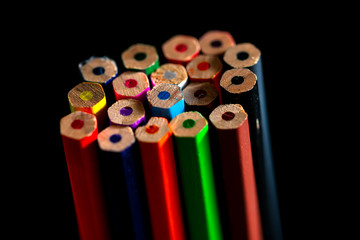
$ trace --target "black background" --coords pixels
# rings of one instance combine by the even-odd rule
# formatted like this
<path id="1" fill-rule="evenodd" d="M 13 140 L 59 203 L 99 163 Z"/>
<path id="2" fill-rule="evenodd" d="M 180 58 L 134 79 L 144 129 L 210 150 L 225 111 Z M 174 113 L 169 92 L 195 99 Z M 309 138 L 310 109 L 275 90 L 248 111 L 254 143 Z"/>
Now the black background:
<path id="1" fill-rule="evenodd" d="M 60 134 L 59 124 L 60 118 L 70 113 L 67 97 L 67 92 L 82 80 L 77 64 L 93 56 L 107 56 L 115 60 L 122 72 L 121 52 L 134 43 L 145 43 L 155 45 L 160 56 L 160 64 L 165 62 L 161 52 L 161 44 L 174 35 L 179 34 L 187 34 L 198 38 L 208 30 L 225 30 L 231 33 L 237 43 L 251 42 L 261 50 L 266 88 L 268 110 L 281 215 L 283 227 L 284 239 L 317 239 L 324 236 L 330 226 L 323 224 L 324 219 L 336 212 L 327 200 L 328 189 L 339 188 L 324 177 L 319 177 L 319 172 L 327 172 L 326 158 L 319 149 L 319 135 L 323 135 L 323 120 L 317 116 L 320 111 L 327 111 L 322 108 L 323 101 L 318 96 L 318 82 L 311 79 L 313 63 L 307 61 L 312 54 L 307 45 L 317 45 L 316 39 L 310 38 L 311 34 L 299 19 L 292 16 L 292 12 L 280 10 L 274 11 L 266 10 L 258 11 L 256 7 L 213 6 L 209 9 L 201 9 L 192 10 L 191 3 L 173 3 L 189 10 L 172 12 L 171 8 L 161 9 L 156 8 L 148 9 L 143 5 L 140 11 L 134 6 L 124 7 L 110 14 L 106 13 L 107 9 L 115 6 L 103 6 L 90 12 L 79 10 L 82 14 L 72 14 L 70 20 L 64 11 L 55 24 L 48 27 L 54 30 L 41 41 L 42 47 L 45 51 L 43 61 L 47 62 L 49 73 L 45 77 L 44 86 L 52 90 L 40 96 L 47 99 L 50 107 L 43 106 L 41 111 L 47 116 L 46 124 L 50 125 L 49 129 L 43 132 L 48 140 L 45 144 L 52 157 L 45 157 L 45 161 L 40 163 L 42 171 L 38 186 L 44 195 L 39 202 L 44 214 L 34 231 L 53 239 L 78 239 L 76 222 L 70 186 Z"/>

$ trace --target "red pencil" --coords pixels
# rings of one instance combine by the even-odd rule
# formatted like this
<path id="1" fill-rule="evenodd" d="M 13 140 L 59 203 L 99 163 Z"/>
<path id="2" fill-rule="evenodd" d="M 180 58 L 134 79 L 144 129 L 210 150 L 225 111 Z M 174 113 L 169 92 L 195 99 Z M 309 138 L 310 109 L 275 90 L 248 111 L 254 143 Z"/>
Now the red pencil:
<path id="1" fill-rule="evenodd" d="M 184 225 L 182 215 L 175 162 L 173 150 L 172 137 L 172 133 L 169 127 L 168 122 L 165 118 L 159 117 L 152 117 L 148 122 L 146 126 L 137 127 L 135 134 L 140 146 L 144 175 L 145 180 L 153 234 L 154 240 L 181 240 L 185 239 Z"/>
<path id="2" fill-rule="evenodd" d="M 240 104 L 228 104 L 219 106 L 213 110 L 209 117 L 211 121 L 217 129 L 219 140 L 224 181 L 232 239 L 238 239 L 259 240 L 263 239 L 261 221 L 254 170 L 252 156 L 248 122 L 247 114 Z"/>
<path id="3" fill-rule="evenodd" d="M 96 117 L 91 114 L 79 111 L 76 111 L 60 119 L 60 130 L 62 138 L 70 180 L 74 202 L 79 232 L 81 239 L 85 240 L 110 239 L 110 235 L 108 227 L 103 191 L 100 180 L 100 175 L 97 156 L 97 141 L 98 130 Z"/>

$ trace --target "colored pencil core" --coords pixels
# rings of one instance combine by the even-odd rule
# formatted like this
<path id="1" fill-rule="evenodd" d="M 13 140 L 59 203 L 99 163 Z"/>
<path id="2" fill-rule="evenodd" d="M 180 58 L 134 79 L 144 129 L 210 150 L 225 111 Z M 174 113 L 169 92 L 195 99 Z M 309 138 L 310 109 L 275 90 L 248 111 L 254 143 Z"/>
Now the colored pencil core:
<path id="1" fill-rule="evenodd" d="M 241 61 L 248 59 L 249 55 L 247 52 L 243 51 L 239 52 L 238 52 L 236 56 L 238 60 L 243 60 Z"/>
<path id="2" fill-rule="evenodd" d="M 134 56 L 134 57 L 137 61 L 141 61 L 145 59 L 147 57 L 146 53 L 142 52 L 138 52 L 140 53 L 136 53 Z"/>
<path id="3" fill-rule="evenodd" d="M 81 91 L 80 97 L 82 100 L 87 101 L 92 99 L 93 97 L 93 93 L 89 91 L 83 91 L 82 93 Z"/>
<path id="4" fill-rule="evenodd" d="M 164 100 L 166 100 L 170 98 L 170 93 L 166 91 L 161 91 L 161 93 L 160 91 L 158 95 L 157 95 L 159 99 Z"/>
<path id="5" fill-rule="evenodd" d="M 163 77 L 164 75 L 164 78 L 169 80 L 175 78 L 177 74 L 176 72 L 172 71 L 165 71 Z"/>
<path id="6" fill-rule="evenodd" d="M 205 90 L 199 89 L 198 91 L 197 89 L 194 93 L 194 97 L 198 98 L 199 99 L 206 97 L 207 93 Z"/>
<path id="7" fill-rule="evenodd" d="M 242 76 L 235 76 L 231 79 L 231 83 L 237 85 L 239 85 L 243 83 L 244 81 L 244 77 Z"/>
<path id="8" fill-rule="evenodd" d="M 127 106 L 120 109 L 120 114 L 123 116 L 128 116 L 132 114 L 133 110 L 131 107 Z"/>
<path id="9" fill-rule="evenodd" d="M 204 71 L 210 68 L 210 64 L 207 62 L 200 62 L 197 66 L 198 70 Z"/>
<path id="10" fill-rule="evenodd" d="M 117 142 L 121 141 L 122 138 L 121 135 L 117 134 L 112 134 L 114 135 L 110 136 L 109 140 L 113 143 L 117 143 Z"/>
<path id="11" fill-rule="evenodd" d="M 183 52 L 187 50 L 187 46 L 184 44 L 179 44 L 177 45 L 176 45 L 175 49 L 177 50 L 175 51 L 182 52 Z"/>
<path id="12" fill-rule="evenodd" d="M 150 125 L 148 126 L 147 126 L 145 131 L 150 134 L 154 134 L 158 132 L 159 128 L 158 126 L 154 125 Z"/>
<path id="13" fill-rule="evenodd" d="M 211 46 L 217 48 L 222 46 L 222 42 L 219 40 L 213 40 L 210 44 Z"/>
<path id="14" fill-rule="evenodd" d="M 137 86 L 138 82 L 134 79 L 127 79 L 124 84 L 126 84 L 124 85 L 128 88 L 133 88 Z"/>
<path id="15" fill-rule="evenodd" d="M 84 121 L 83 121 L 79 119 L 76 120 L 75 120 L 71 123 L 71 127 L 74 129 L 81 129 L 84 125 Z"/>
<path id="16" fill-rule="evenodd" d="M 105 69 L 103 67 L 99 66 L 99 67 L 92 68 L 94 69 L 92 70 L 93 74 L 97 75 L 101 75 L 105 73 Z"/>
<path id="17" fill-rule="evenodd" d="M 222 119 L 226 121 L 228 121 L 232 120 L 235 116 L 236 115 L 232 112 L 226 112 L 222 114 Z"/>
<path id="18" fill-rule="evenodd" d="M 182 124 L 184 128 L 191 128 L 195 126 L 196 122 L 192 119 L 188 119 L 184 120 Z"/>

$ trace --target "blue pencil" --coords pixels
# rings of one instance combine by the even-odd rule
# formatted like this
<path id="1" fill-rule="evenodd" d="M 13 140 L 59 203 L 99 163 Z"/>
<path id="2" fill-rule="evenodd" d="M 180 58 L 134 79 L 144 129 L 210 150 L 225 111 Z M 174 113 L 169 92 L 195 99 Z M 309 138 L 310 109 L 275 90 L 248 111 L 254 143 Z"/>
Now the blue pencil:
<path id="1" fill-rule="evenodd" d="M 130 127 L 118 126 L 113 125 L 105 129 L 99 133 L 98 138 L 100 157 L 100 164 L 106 196 L 110 226 L 113 239 L 130 239 L 143 240 L 150 239 L 151 233 L 149 216 L 146 201 L 144 182 L 142 175 L 141 161 L 135 140 L 134 133 Z"/>
<path id="2" fill-rule="evenodd" d="M 183 93 L 178 85 L 167 83 L 162 83 L 155 86 L 152 90 L 148 92 L 147 96 L 151 111 L 152 116 L 163 117 L 170 121 L 176 116 L 181 113 L 185 111 L 185 105 Z"/>

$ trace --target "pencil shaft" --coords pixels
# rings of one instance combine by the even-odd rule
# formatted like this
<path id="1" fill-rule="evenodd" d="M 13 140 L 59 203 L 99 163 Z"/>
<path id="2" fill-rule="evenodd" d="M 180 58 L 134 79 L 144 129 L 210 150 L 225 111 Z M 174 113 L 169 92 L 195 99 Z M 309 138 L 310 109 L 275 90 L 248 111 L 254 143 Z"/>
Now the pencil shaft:
<path id="1" fill-rule="evenodd" d="M 141 164 L 141 159 L 137 156 L 136 147 L 133 145 L 120 152 L 101 151 L 101 166 L 107 198 L 107 205 L 112 228 L 112 238 L 117 239 L 123 237 L 130 239 L 134 238 L 138 240 L 141 239 L 148 239 L 150 233 L 147 224 L 148 220 L 148 215 L 146 205 L 145 190 L 143 184 Z"/>
<path id="2" fill-rule="evenodd" d="M 185 201 L 187 218 L 189 223 L 190 235 L 191 239 L 222 239 L 222 236 L 217 203 L 213 173 L 209 144 L 208 131 L 208 126 L 207 124 L 195 138 L 185 137 L 176 137 L 175 139 L 179 161 L 182 183 Z"/>
<path id="3" fill-rule="evenodd" d="M 107 219 L 105 206 L 98 168 L 98 162 L 95 142 L 87 143 L 77 141 L 64 136 L 62 136 L 69 174 L 72 190 L 79 231 L 79 233 L 82 239 L 109 239 L 109 230 L 107 224 Z"/>
<path id="4" fill-rule="evenodd" d="M 154 240 L 178 239 L 185 239 L 182 220 L 181 207 L 178 189 L 176 171 L 172 146 L 171 136 L 160 143 L 148 143 L 140 142 L 140 146 L 145 180 L 150 214 Z"/>
<path id="5" fill-rule="evenodd" d="M 230 221 L 232 235 L 232 239 L 262 239 L 262 230 L 255 179 L 250 142 L 250 138 L 248 128 L 248 121 L 246 120 L 238 129 L 232 130 L 218 130 L 221 149 L 221 155 L 225 188 L 227 196 L 228 210 Z"/>
<path id="6" fill-rule="evenodd" d="M 266 100 L 265 84 L 263 75 L 262 62 L 261 57 L 257 64 L 249 68 L 257 75 L 257 86 L 259 99 L 258 99 L 260 118 L 259 117 L 260 133 L 258 130 L 256 139 L 258 139 L 255 146 L 253 146 L 254 152 L 259 154 L 254 155 L 254 162 L 255 170 L 258 174 L 256 175 L 257 179 L 261 213 L 263 222 L 264 236 L 268 239 L 282 239 L 282 235 L 280 213 L 278 202 L 274 168 L 271 142 Z M 257 129 L 256 122 L 249 130 L 253 132 Z M 256 151 L 260 149 L 261 147 L 261 151 Z"/>

